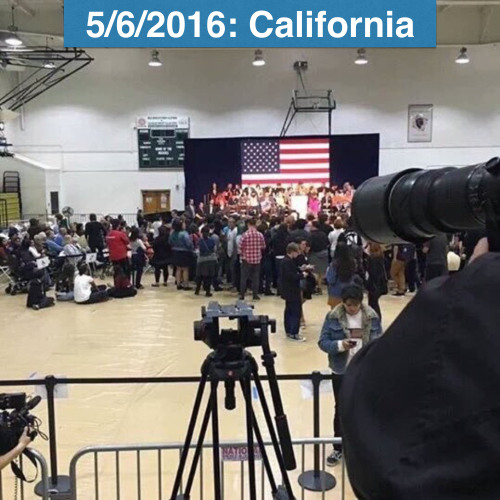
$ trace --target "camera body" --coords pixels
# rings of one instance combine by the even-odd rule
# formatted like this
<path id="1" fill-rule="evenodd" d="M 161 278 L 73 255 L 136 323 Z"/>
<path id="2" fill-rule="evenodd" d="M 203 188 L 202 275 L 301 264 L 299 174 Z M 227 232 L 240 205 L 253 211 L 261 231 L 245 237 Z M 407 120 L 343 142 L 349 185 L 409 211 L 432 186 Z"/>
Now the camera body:
<path id="1" fill-rule="evenodd" d="M 42 400 L 38 395 L 28 401 L 25 393 L 14 393 L 12 394 L 0 394 L 0 454 L 4 454 L 16 446 L 20 437 L 23 433 L 25 426 L 30 429 L 29 435 L 32 440 L 36 437 L 38 433 L 35 429 L 38 427 L 37 418 L 29 412 Z"/>
<path id="2" fill-rule="evenodd" d="M 231 345 L 245 347 L 262 346 L 263 342 L 267 342 L 266 334 L 269 326 L 274 334 L 276 330 L 276 321 L 270 319 L 266 316 L 258 316 L 254 315 L 253 307 L 243 301 L 239 301 L 234 305 L 222 305 L 214 301 L 209 303 L 207 307 L 202 307 L 202 319 L 194 322 L 194 339 L 197 341 L 203 341 L 209 348 L 214 349 L 222 345 L 227 346 Z M 237 320 L 237 329 L 220 329 L 219 322 L 220 318 L 227 318 L 231 320 Z"/>

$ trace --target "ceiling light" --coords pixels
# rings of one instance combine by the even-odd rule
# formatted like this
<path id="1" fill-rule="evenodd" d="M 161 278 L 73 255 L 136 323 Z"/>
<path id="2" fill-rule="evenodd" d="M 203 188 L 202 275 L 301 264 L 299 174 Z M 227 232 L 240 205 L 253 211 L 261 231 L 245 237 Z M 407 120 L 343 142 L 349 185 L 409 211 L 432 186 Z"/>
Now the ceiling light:
<path id="1" fill-rule="evenodd" d="M 354 62 L 358 65 L 364 65 L 368 64 L 368 60 L 366 54 L 366 50 L 364 49 L 358 49 L 357 54 L 358 54 L 357 57 Z"/>
<path id="2" fill-rule="evenodd" d="M 264 66 L 266 63 L 263 57 L 263 53 L 262 50 L 258 49 L 256 49 L 254 55 L 254 59 L 252 63 L 255 66 Z"/>
<path id="3" fill-rule="evenodd" d="M 161 67 L 162 65 L 162 63 L 159 58 L 159 53 L 157 50 L 153 50 L 151 54 L 151 59 L 149 62 L 149 66 L 152 67 Z"/>
<path id="4" fill-rule="evenodd" d="M 15 23 L 14 10 L 14 6 L 12 6 L 11 13 L 12 17 L 12 21 L 11 26 L 7 27 L 10 33 L 8 34 L 6 39 L 4 40 L 7 45 L 14 47 L 19 47 L 23 45 L 23 44 L 22 40 L 18 37 L 17 33 L 18 29 Z"/>
<path id="5" fill-rule="evenodd" d="M 467 48 L 464 47 L 460 49 L 460 53 L 458 57 L 456 59 L 456 63 L 459 64 L 468 64 L 470 61 L 467 51 Z"/>
<path id="6" fill-rule="evenodd" d="M 5 40 L 5 43 L 10 46 L 15 47 L 19 47 L 23 45 L 23 44 L 22 40 L 18 37 L 16 33 L 18 28 L 14 26 L 10 26 L 9 29 L 10 32 Z"/>
<path id="7" fill-rule="evenodd" d="M 46 61 L 43 65 L 44 68 L 47 69 L 55 69 L 56 67 L 54 63 L 50 61 Z"/>

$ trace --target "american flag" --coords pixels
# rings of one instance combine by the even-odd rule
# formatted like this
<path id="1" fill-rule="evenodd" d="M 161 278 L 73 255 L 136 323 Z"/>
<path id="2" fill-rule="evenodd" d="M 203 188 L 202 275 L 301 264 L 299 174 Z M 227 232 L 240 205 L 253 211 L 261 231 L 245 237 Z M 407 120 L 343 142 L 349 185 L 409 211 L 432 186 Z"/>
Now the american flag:
<path id="1" fill-rule="evenodd" d="M 309 139 L 252 139 L 242 141 L 242 185 L 260 184 L 264 185 L 305 183 L 312 184 L 330 183 L 330 142 L 328 138 L 324 139 L 313 138 Z"/>

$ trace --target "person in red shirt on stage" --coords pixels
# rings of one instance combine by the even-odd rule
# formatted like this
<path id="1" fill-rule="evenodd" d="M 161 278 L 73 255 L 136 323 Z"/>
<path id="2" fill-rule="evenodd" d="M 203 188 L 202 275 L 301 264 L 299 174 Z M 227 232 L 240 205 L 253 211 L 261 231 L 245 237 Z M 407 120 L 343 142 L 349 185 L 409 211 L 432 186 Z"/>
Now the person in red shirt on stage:
<path id="1" fill-rule="evenodd" d="M 242 235 L 240 243 L 241 263 L 240 300 L 244 300 L 248 278 L 252 283 L 253 300 L 260 300 L 258 294 L 260 274 L 260 268 L 263 252 L 266 247 L 264 236 L 256 230 L 256 223 L 255 219 L 251 219 L 247 222 L 248 230 Z"/>
<path id="2" fill-rule="evenodd" d="M 111 224 L 113 229 L 107 234 L 106 239 L 109 251 L 109 257 L 114 266 L 120 266 L 127 277 L 130 278 L 130 265 L 128 257 L 128 252 L 130 248 L 130 241 L 125 231 L 120 229 L 120 220 L 114 219 Z"/>

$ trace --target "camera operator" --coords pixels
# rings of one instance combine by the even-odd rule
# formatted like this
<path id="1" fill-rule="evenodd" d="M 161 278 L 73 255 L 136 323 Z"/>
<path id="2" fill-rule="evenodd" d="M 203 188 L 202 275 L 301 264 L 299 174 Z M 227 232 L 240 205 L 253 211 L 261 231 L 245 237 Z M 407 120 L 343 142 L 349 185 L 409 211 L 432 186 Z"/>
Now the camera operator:
<path id="1" fill-rule="evenodd" d="M 23 432 L 18 441 L 17 445 L 6 453 L 0 456 L 0 471 L 2 470 L 22 454 L 24 450 L 28 447 L 32 440 L 29 435 L 30 431 L 28 427 L 25 427 Z M 3 441 L 2 430 L 0 426 L 0 441 Z"/>
<path id="2" fill-rule="evenodd" d="M 468 266 L 453 276 L 436 278 L 425 286 L 394 322 L 385 335 L 369 345 L 354 358 L 344 376 L 340 400 L 343 446 L 350 480 L 357 499 L 407 500 L 474 498 L 485 500 L 500 498 L 500 483 L 498 479 L 498 462 L 500 455 L 500 405 L 499 401 L 500 371 L 498 363 L 500 311 L 496 303 L 500 273 L 500 253 L 489 252 L 488 240 L 482 238 L 477 245 Z"/>

